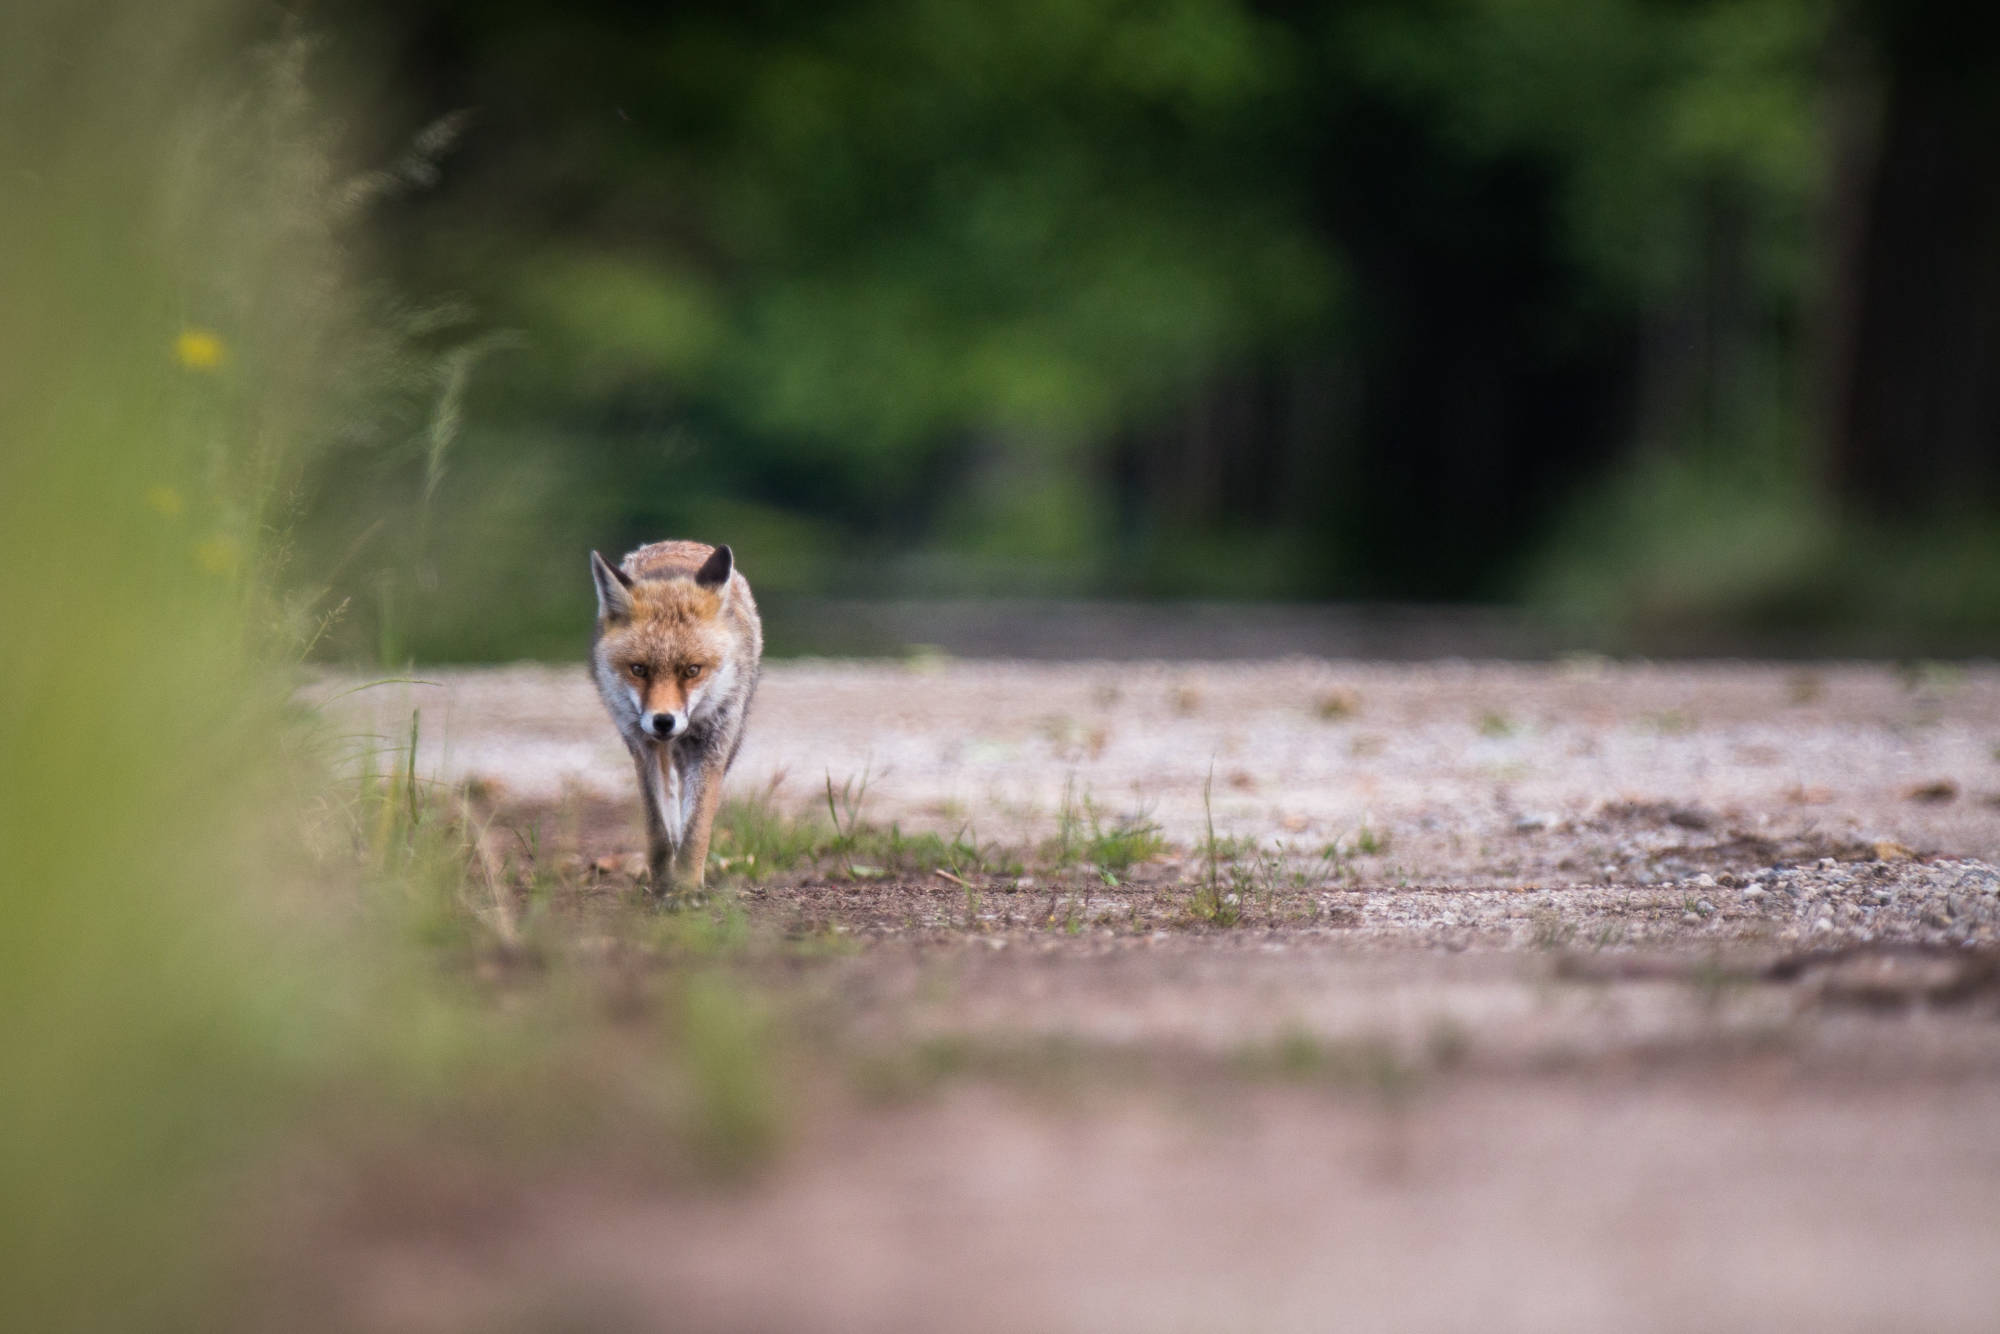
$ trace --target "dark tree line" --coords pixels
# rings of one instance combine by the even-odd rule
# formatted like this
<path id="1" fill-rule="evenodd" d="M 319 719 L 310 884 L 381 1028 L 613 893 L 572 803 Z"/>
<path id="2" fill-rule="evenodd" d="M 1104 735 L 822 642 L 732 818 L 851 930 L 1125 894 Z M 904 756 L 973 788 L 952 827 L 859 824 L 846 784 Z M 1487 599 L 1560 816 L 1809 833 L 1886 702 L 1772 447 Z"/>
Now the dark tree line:
<path id="1" fill-rule="evenodd" d="M 1145 0 L 950 7 L 909 0 L 664 5 L 425 2 L 342 7 L 329 49 L 385 110 L 355 152 L 380 155 L 425 115 L 469 106 L 475 125 L 435 191 L 409 198 L 382 223 L 380 253 L 408 290 L 465 292 L 492 322 L 526 331 L 531 348 L 477 396 L 465 464 L 464 531 L 521 475 L 542 489 L 537 521 L 583 540 L 727 526 L 752 536 L 775 587 L 828 592 L 861 577 L 882 591 L 1030 590 L 1370 597 L 1510 597 L 1522 591 L 1567 523 L 1621 476 L 1682 468 L 1685 509 L 1761 487 L 1834 523 L 1990 511 L 2000 499 L 1992 325 L 2000 308 L 2000 177 L 1988 159 L 2000 116 L 2000 81 L 1978 6 L 1958 0 L 1646 0 L 1525 6 L 1478 0 Z M 1826 538 L 1787 547 L 1828 564 Z M 1555 549 L 1588 566 L 1589 542 Z"/>
<path id="2" fill-rule="evenodd" d="M 1864 86 L 1847 94 L 1871 100 L 1878 112 L 1849 119 L 1857 180 L 1836 202 L 1853 212 L 1842 221 L 1850 242 L 1840 255 L 1840 338 L 1830 370 L 1833 399 L 1828 446 L 1831 479 L 1848 501 L 1880 514 L 1918 516 L 1991 505 L 2000 500 L 2000 155 L 2000 68 L 1988 8 L 1958 0 L 1922 0 L 1907 4 L 1877 3 L 1858 18 L 1873 67 L 1849 76 Z"/>

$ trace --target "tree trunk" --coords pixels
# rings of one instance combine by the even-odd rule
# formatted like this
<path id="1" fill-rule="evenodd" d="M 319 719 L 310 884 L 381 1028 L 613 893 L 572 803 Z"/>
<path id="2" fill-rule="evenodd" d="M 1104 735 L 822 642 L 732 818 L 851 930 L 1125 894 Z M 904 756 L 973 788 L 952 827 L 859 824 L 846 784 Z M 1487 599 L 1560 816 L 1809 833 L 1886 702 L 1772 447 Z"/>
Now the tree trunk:
<path id="1" fill-rule="evenodd" d="M 1861 234 L 1834 286 L 1847 293 L 1853 322 L 1842 365 L 1835 364 L 1829 446 L 1832 479 L 1840 495 L 1861 512 L 1905 516 L 2000 502 L 2000 157 L 2000 69 L 1977 13 L 1954 4 L 1917 4 L 1880 15 L 1887 92 L 1873 181 L 1865 188 Z"/>

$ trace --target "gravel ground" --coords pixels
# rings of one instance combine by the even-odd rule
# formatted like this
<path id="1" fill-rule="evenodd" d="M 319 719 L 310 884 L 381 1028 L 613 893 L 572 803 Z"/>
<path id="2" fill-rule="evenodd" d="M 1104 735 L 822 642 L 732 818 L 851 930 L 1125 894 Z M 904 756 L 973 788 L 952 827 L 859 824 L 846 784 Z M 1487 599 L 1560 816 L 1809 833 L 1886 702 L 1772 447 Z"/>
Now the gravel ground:
<path id="1" fill-rule="evenodd" d="M 1052 809 L 1069 780 L 1108 804 L 1144 807 L 1182 840 L 1199 833 L 1203 787 L 1212 772 L 1214 817 L 1225 833 L 1337 836 L 1372 818 L 1440 834 L 1505 833 L 1586 817 L 1609 803 L 1669 802 L 1759 821 L 1803 813 L 1821 828 L 1889 835 L 1958 854 L 1990 850 L 2000 825 L 2000 672 L 1984 667 L 1902 672 L 1877 666 L 1627 665 L 1583 661 L 1559 667 L 1458 663 L 1383 666 L 1300 661 L 1202 666 L 916 662 L 906 666 L 799 661 L 768 664 L 734 784 L 753 789 L 782 776 L 805 789 L 867 773 L 876 815 L 947 819 L 952 804 L 994 821 Z M 413 709 L 424 711 L 424 758 L 444 776 L 494 778 L 523 797 L 552 797 L 569 785 L 624 798 L 629 767 L 580 668 L 518 667 L 426 673 L 429 685 L 384 684 L 346 696 L 336 713 L 398 743 Z M 331 677 L 309 692 L 320 698 L 365 682 Z"/>
<path id="2" fill-rule="evenodd" d="M 1346 853 L 1346 876 L 1321 875 L 1325 910 L 1371 937 L 1459 947 L 1498 933 L 1609 945 L 1767 935 L 1782 940 L 1995 943 L 2000 909 L 2000 671 L 1991 668 L 1897 671 L 1878 666 L 1350 664 L 1294 662 L 1231 665 L 785 662 L 769 666 L 732 786 L 811 807 L 824 787 L 866 784 L 868 818 L 1019 842 L 1047 836 L 1067 791 L 1114 815 L 1143 814 L 1185 849 L 1206 831 L 1253 840 L 1295 877 L 1331 845 Z M 424 769 L 532 804 L 577 794 L 632 806 L 630 767 L 580 670 L 514 667 L 430 674 L 435 686 L 382 685 L 339 700 L 343 730 L 397 740 L 420 709 Z M 329 696 L 357 683 L 330 679 L 315 688 Z"/>
<path id="3" fill-rule="evenodd" d="M 1824 664 L 1033 664 L 927 661 L 900 664 L 772 664 L 733 785 L 802 806 L 866 776 L 868 818 L 1014 841 L 1046 837 L 1064 799 L 1157 821 L 1175 848 L 1119 879 L 981 874 L 968 884 L 799 876 L 741 891 L 752 924 L 850 947 L 767 978 L 801 1032 L 843 1069 L 879 1069 L 888 1094 L 814 1093 L 776 1166 L 734 1190 L 661 1188 L 612 1161 L 418 1236 L 346 1227 L 316 1243 L 342 1260 L 321 1301 L 360 1328 L 422 1330 L 565 1322 L 564 1328 L 918 1330 L 1791 1330 L 1990 1330 L 2000 1295 L 2000 839 L 2000 670 Z M 361 691 L 329 706 L 342 733 L 399 737 L 420 707 L 426 770 L 476 786 L 578 866 L 624 865 L 638 845 L 626 764 L 580 670 L 517 666 Z M 1191 924 L 1184 909 L 1210 819 L 1240 853 L 1221 870 L 1244 913 L 1233 929 Z M 570 946 L 580 959 L 625 959 L 631 949 L 589 929 Z M 632 894 L 614 872 L 578 900 Z"/>

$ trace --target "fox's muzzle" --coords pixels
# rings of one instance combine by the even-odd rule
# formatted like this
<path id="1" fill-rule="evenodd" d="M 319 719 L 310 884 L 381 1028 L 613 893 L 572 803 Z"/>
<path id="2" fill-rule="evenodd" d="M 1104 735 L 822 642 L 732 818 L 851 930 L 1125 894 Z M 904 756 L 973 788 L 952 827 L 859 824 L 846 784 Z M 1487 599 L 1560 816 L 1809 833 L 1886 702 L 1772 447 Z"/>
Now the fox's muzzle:
<path id="1" fill-rule="evenodd" d="M 653 737 L 664 740 L 680 735 L 688 727 L 688 717 L 684 712 L 654 712 L 646 715 L 643 721 L 644 729 Z"/>

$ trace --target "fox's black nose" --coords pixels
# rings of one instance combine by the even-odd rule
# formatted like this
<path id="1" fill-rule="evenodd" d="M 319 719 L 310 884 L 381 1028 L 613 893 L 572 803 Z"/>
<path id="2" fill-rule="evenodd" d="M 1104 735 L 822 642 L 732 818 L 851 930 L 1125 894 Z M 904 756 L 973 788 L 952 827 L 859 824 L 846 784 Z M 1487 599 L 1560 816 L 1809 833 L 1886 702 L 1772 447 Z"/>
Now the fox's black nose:
<path id="1" fill-rule="evenodd" d="M 676 726 L 675 716 L 670 713 L 661 712 L 652 714 L 648 720 L 649 730 L 657 737 L 664 739 L 674 735 Z"/>

